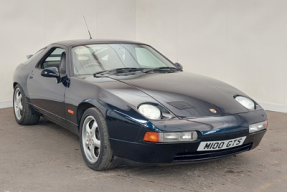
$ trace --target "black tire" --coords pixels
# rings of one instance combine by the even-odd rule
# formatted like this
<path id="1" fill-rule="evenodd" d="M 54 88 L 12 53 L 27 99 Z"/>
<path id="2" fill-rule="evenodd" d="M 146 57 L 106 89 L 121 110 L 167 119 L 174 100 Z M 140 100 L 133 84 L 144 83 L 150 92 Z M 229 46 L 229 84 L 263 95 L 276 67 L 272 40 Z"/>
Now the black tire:
<path id="1" fill-rule="evenodd" d="M 23 90 L 20 85 L 16 85 L 14 89 L 13 100 L 13 107 L 15 119 L 19 125 L 33 125 L 38 123 L 40 116 L 40 115 L 35 112 L 32 111 L 28 103 L 27 99 Z M 17 112 L 17 104 L 15 100 L 17 94 L 21 93 L 21 97 L 20 101 L 19 101 L 22 107 L 22 111 L 20 108 L 20 116 L 17 117 L 16 110 Z"/>
<path id="2" fill-rule="evenodd" d="M 88 108 L 84 113 L 81 119 L 80 126 L 80 145 L 83 158 L 87 166 L 92 169 L 98 171 L 110 169 L 114 167 L 115 166 L 113 162 L 113 153 L 110 146 L 108 130 L 106 122 L 104 117 L 100 111 L 98 109 L 94 108 Z M 92 136 L 92 130 L 94 129 L 90 129 L 91 131 L 91 136 L 87 136 L 88 134 L 85 127 L 88 123 L 89 126 L 94 125 L 94 121 L 96 121 L 97 127 L 94 135 L 95 137 Z M 97 136 L 98 140 L 99 143 L 100 141 L 100 147 L 98 147 L 94 146 L 93 150 L 89 149 L 88 142 L 94 142 L 92 141 L 94 140 L 90 138 L 95 138 L 95 140 Z M 88 160 L 96 156 L 96 155 L 92 157 L 88 155 L 93 153 L 91 151 L 95 153 L 93 154 L 98 154 L 97 159 L 95 162 L 91 162 L 91 160 Z M 93 117 L 95 119 L 90 119 Z M 91 150 L 89 151 L 87 153 L 87 150 Z M 95 152 L 97 150 L 100 152 Z"/>

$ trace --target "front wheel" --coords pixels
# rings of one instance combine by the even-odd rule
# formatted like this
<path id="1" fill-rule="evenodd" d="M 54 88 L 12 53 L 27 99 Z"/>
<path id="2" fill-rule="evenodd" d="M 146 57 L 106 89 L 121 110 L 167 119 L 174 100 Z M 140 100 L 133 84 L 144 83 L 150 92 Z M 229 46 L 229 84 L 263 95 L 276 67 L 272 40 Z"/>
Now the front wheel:
<path id="1" fill-rule="evenodd" d="M 81 151 L 86 164 L 90 168 L 97 171 L 109 169 L 115 166 L 112 161 L 113 157 L 112 151 L 110 145 L 108 131 L 105 119 L 99 110 L 95 108 L 91 108 L 86 110 L 82 117 L 81 121 L 80 136 L 80 141 Z"/>

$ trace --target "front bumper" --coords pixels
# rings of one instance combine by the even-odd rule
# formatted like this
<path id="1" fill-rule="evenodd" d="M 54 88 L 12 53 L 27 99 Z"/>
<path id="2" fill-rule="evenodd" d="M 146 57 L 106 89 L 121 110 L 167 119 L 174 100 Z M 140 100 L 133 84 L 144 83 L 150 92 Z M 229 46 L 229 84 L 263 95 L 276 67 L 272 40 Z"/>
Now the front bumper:
<path id="1" fill-rule="evenodd" d="M 197 151 L 200 142 L 190 143 L 148 143 L 129 142 L 112 139 L 110 141 L 113 151 L 116 156 L 138 162 L 147 163 L 162 163 L 185 162 L 190 162 L 206 160 L 214 159 L 236 154 L 253 149 L 258 146 L 260 142 L 266 131 L 264 130 L 256 133 L 249 134 L 243 144 L 243 145 L 236 147 L 222 150 L 212 151 Z M 220 139 L 224 141 L 224 138 Z M 235 137 L 234 138 L 238 137 L 238 135 Z"/>
<path id="2" fill-rule="evenodd" d="M 240 114 L 224 116 L 193 119 L 174 119 L 167 121 L 166 120 L 160 121 L 153 121 L 138 129 L 139 125 L 125 124 L 121 127 L 133 126 L 129 130 L 139 130 L 134 140 L 129 140 L 117 138 L 110 138 L 111 147 L 115 156 L 122 158 L 145 163 L 166 163 L 192 161 L 196 161 L 214 159 L 227 156 L 232 155 L 253 149 L 258 146 L 266 131 L 264 130 L 254 133 L 249 133 L 249 125 L 252 124 L 265 121 L 267 119 L 267 115 L 263 109 Z M 165 132 L 186 131 L 190 131 L 192 130 L 198 131 L 198 139 L 196 142 L 188 143 L 152 143 L 143 141 L 144 134 L 148 131 Z M 246 136 L 244 143 L 240 146 L 223 150 L 209 151 L 197 151 L 200 142 L 205 141 L 219 141 L 232 139 L 242 137 Z M 130 135 L 122 131 L 116 133 Z"/>

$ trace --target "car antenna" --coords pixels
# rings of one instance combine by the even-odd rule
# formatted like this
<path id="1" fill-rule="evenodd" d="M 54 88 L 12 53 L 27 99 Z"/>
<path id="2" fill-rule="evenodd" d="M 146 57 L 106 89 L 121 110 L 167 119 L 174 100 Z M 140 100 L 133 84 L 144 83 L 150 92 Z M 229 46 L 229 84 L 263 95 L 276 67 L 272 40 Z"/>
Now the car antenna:
<path id="1" fill-rule="evenodd" d="M 87 24 L 84 14 L 83 16 L 84 20 L 89 34 L 90 38 L 91 40 L 92 38 L 92 37 Z"/>

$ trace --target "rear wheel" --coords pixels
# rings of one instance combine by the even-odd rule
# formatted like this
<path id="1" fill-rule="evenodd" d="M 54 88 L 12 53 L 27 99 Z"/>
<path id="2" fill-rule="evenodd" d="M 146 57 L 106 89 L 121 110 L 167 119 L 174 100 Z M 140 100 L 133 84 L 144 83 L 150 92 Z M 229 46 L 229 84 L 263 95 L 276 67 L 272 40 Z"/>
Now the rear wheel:
<path id="1" fill-rule="evenodd" d="M 32 125 L 38 123 L 40 116 L 39 114 L 33 113 L 28 103 L 23 90 L 22 89 L 19 85 L 16 85 L 14 90 L 13 103 L 14 115 L 16 120 L 18 124 L 23 125 Z"/>
<path id="2" fill-rule="evenodd" d="M 111 149 L 109 139 L 108 131 L 105 119 L 99 110 L 95 108 L 91 108 L 86 110 L 81 119 L 80 140 L 81 151 L 86 164 L 90 168 L 98 171 L 113 168 L 114 166 L 113 161 L 112 163 L 113 157 L 112 151 Z"/>

